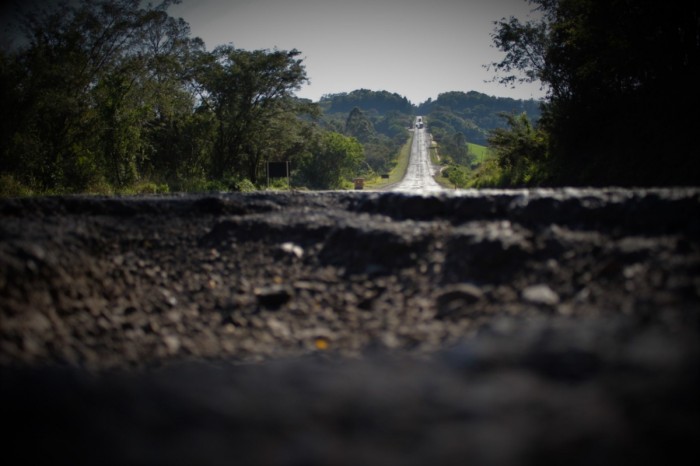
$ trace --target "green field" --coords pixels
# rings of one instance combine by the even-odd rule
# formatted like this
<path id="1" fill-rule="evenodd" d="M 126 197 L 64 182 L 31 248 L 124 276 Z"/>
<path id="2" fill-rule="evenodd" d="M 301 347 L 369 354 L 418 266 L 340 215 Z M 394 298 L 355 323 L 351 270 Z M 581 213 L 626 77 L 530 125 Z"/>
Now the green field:
<path id="1" fill-rule="evenodd" d="M 490 153 L 489 148 L 486 146 L 471 143 L 467 143 L 469 153 L 474 155 L 477 162 L 482 163 L 489 157 Z"/>

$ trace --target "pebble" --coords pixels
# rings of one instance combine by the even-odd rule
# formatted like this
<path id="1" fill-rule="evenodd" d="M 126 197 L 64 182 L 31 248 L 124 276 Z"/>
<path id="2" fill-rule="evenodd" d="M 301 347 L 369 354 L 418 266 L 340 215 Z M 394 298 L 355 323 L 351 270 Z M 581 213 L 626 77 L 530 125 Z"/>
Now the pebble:
<path id="1" fill-rule="evenodd" d="M 286 253 L 296 257 L 296 258 L 301 259 L 304 254 L 303 248 L 291 242 L 284 242 L 280 247 L 281 250 Z"/>
<path id="2" fill-rule="evenodd" d="M 560 301 L 558 294 L 551 289 L 548 285 L 540 284 L 527 287 L 523 290 L 522 295 L 523 299 L 528 302 L 534 304 L 552 306 L 557 305 Z"/>
<path id="3" fill-rule="evenodd" d="M 181 345 L 180 339 L 174 335 L 167 335 L 163 337 L 163 341 L 168 349 L 169 354 L 175 354 L 180 349 Z"/>

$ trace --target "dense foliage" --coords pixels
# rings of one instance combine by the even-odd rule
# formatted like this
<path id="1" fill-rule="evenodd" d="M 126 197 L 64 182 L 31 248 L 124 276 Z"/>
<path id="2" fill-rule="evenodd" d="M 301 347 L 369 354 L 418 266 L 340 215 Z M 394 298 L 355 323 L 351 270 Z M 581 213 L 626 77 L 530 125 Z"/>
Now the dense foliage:
<path id="1" fill-rule="evenodd" d="M 242 189 L 265 180 L 265 161 L 292 160 L 297 178 L 311 180 L 316 187 L 337 187 L 340 175 L 351 178 L 362 157 L 357 145 L 322 131 L 314 121 L 320 113 L 317 104 L 295 98 L 294 94 L 307 79 L 298 51 L 266 50 L 247 51 L 224 45 L 208 52 L 200 39 L 191 37 L 187 22 L 168 16 L 167 9 L 177 0 L 165 0 L 156 6 L 144 6 L 140 0 L 84 0 L 52 4 L 49 8 L 27 11 L 21 18 L 21 32 L 14 45 L 0 50 L 0 103 L 4 115 L 0 124 L 0 194 L 63 192 L 165 191 L 169 190 Z M 322 181 L 308 161 L 324 156 L 333 157 L 339 168 Z"/>
<path id="2" fill-rule="evenodd" d="M 548 172 L 549 183 L 558 184 L 676 185 L 700 183 L 700 161 L 696 143 L 697 113 L 700 96 L 700 11 L 696 2 L 658 2 L 650 0 L 528 0 L 542 12 L 542 20 L 524 23 L 514 18 L 498 22 L 494 37 L 495 44 L 507 54 L 502 62 L 493 64 L 504 83 L 541 80 L 549 91 L 541 124 L 548 137 L 548 156 L 541 168 Z"/>
<path id="3" fill-rule="evenodd" d="M 700 162 L 695 143 L 700 86 L 700 15 L 696 4 L 645 0 L 529 0 L 541 13 L 539 20 L 525 22 L 512 18 L 498 22 L 492 39 L 506 56 L 492 65 L 503 84 L 540 80 L 549 92 L 544 103 L 492 97 L 475 92 L 449 92 L 416 106 L 398 94 L 365 90 L 324 96 L 317 104 L 294 97 L 308 78 L 298 50 L 242 50 L 226 44 L 208 52 L 200 39 L 191 37 L 188 24 L 166 12 L 175 0 L 144 6 L 140 0 L 78 0 L 52 3 L 44 9 L 27 10 L 20 18 L 21 35 L 0 41 L 0 194 L 228 189 L 244 189 L 264 184 L 266 161 L 292 161 L 294 183 L 316 188 L 340 187 L 353 177 L 389 173 L 416 114 L 424 116 L 451 178 L 467 185 L 675 185 L 700 183 Z M 467 150 L 467 143 L 490 144 L 492 158 L 485 162 Z"/>
<path id="4" fill-rule="evenodd" d="M 430 132 L 437 147 L 440 163 L 446 166 L 442 173 L 449 180 L 450 184 L 459 187 L 470 187 L 484 185 L 508 185 L 524 178 L 521 174 L 514 173 L 525 165 L 523 163 L 508 169 L 492 160 L 484 167 L 482 159 L 469 151 L 468 143 L 479 145 L 491 144 L 494 131 L 499 133 L 509 128 L 514 121 L 524 118 L 530 121 L 537 121 L 541 116 L 540 108 L 541 102 L 533 99 L 525 100 L 489 96 L 475 91 L 467 92 L 451 92 L 440 94 L 436 100 L 430 100 L 420 105 L 418 111 L 425 116 Z M 488 167 L 489 173 L 486 177 L 483 172 Z M 535 178 L 526 176 L 533 183 Z"/>
<path id="5" fill-rule="evenodd" d="M 361 169 L 361 165 L 364 159 L 362 145 L 354 138 L 333 132 L 325 132 L 321 138 L 316 141 L 315 146 L 304 161 L 301 168 L 299 182 L 313 189 L 335 189 L 342 188 L 345 180 L 351 179 Z"/>
<path id="6" fill-rule="evenodd" d="M 501 115 L 507 113 L 519 114 L 525 112 L 532 120 L 538 120 L 540 116 L 540 102 L 536 100 L 519 100 L 508 98 L 490 96 L 475 91 L 465 92 L 449 92 L 440 94 L 436 100 L 429 100 L 418 107 L 418 113 L 426 116 L 430 124 L 430 130 L 437 142 L 445 138 L 453 137 L 454 133 L 462 133 L 470 143 L 486 144 L 489 132 L 494 129 L 504 127 L 504 122 Z"/>
<path id="7" fill-rule="evenodd" d="M 323 113 L 322 124 L 327 128 L 358 139 L 363 144 L 366 162 L 365 168 L 369 176 L 388 173 L 395 164 L 395 160 L 400 149 L 409 137 L 408 129 L 413 123 L 415 108 L 406 98 L 386 91 L 373 91 L 361 89 L 348 93 L 326 95 L 318 102 Z"/>
<path id="8" fill-rule="evenodd" d="M 365 89 L 361 89 L 346 93 L 332 94 L 322 97 L 321 104 L 325 111 L 329 113 L 348 113 L 356 107 L 365 110 L 373 110 L 380 114 L 386 114 L 392 112 L 396 112 L 409 115 L 413 114 L 415 110 L 411 102 L 407 99 L 395 93 L 390 93 L 386 91 L 373 91 Z"/>
<path id="9" fill-rule="evenodd" d="M 119 187 L 133 183 L 147 173 L 178 168 L 196 171 L 199 160 L 207 149 L 206 140 L 194 141 L 188 152 L 182 152 L 173 142 L 186 133 L 196 134 L 209 123 L 206 117 L 195 112 L 195 99 L 190 89 L 194 83 L 188 70 L 205 48 L 200 40 L 190 38 L 187 24 L 169 17 L 165 12 L 169 1 L 151 9 L 141 9 L 136 0 L 122 0 L 113 2 L 58 4 L 53 9 L 33 11 L 23 18 L 24 43 L 18 48 L 3 51 L 0 56 L 3 87 L 2 104 L 4 115 L 0 129 L 0 153 L 2 174 L 37 190 L 59 190 L 82 191 L 103 183 Z M 161 151 L 176 149 L 166 160 Z"/>
<path id="10" fill-rule="evenodd" d="M 498 168 L 499 177 L 497 184 L 501 185 L 516 186 L 539 184 L 544 180 L 545 175 L 541 171 L 546 162 L 546 151 L 547 135 L 539 128 L 533 125 L 525 113 L 519 115 L 505 114 L 504 116 L 508 124 L 507 128 L 499 128 L 492 131 L 489 137 L 489 144 L 494 154 L 494 161 Z"/>

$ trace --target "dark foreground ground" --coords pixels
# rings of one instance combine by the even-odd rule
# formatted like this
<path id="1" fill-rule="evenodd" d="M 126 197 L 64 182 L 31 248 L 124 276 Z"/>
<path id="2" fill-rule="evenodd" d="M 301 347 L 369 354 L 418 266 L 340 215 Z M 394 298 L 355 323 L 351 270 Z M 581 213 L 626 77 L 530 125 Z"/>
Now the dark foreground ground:
<path id="1" fill-rule="evenodd" d="M 0 384 L 3 456 L 12 464 L 315 465 L 580 465 L 697 464 L 700 410 L 700 190 L 589 190 L 477 192 L 457 196 L 417 197 L 387 193 L 262 194 L 128 199 L 62 198 L 0 200 Z"/>

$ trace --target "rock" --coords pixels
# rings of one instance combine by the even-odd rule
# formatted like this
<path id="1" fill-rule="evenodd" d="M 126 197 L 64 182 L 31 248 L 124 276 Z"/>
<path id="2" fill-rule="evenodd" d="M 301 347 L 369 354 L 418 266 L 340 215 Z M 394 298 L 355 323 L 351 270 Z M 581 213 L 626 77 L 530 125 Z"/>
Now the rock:
<path id="1" fill-rule="evenodd" d="M 303 248 L 291 242 L 285 242 L 279 247 L 283 252 L 300 259 L 304 256 L 304 252 Z"/>
<path id="2" fill-rule="evenodd" d="M 542 284 L 538 285 L 535 285 L 525 288 L 522 293 L 522 298 L 526 301 L 533 304 L 540 305 L 553 306 L 557 305 L 560 301 L 558 294 L 552 290 L 549 286 Z"/>
<path id="3" fill-rule="evenodd" d="M 181 341 L 177 336 L 173 335 L 167 335 L 163 337 L 163 341 L 167 348 L 169 354 L 176 354 L 181 346 Z"/>
<path id="4" fill-rule="evenodd" d="M 436 318 L 441 319 L 468 311 L 468 307 L 484 299 L 483 291 L 477 287 L 471 284 L 465 283 L 447 286 L 436 298 L 436 303 L 437 309 Z"/>

